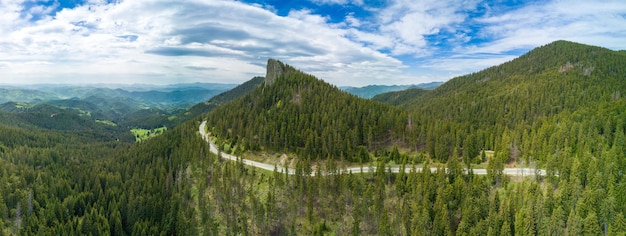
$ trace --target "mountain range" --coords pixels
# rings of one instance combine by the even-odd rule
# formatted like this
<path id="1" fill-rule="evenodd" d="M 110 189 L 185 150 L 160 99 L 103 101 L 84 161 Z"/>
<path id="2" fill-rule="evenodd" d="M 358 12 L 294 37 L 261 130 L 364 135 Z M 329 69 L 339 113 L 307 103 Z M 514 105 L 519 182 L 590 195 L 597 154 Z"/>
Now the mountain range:
<path id="1" fill-rule="evenodd" d="M 360 97 L 368 99 L 373 97 L 379 94 L 390 92 L 399 91 L 408 89 L 413 88 L 417 88 L 426 90 L 430 90 L 434 89 L 444 83 L 442 82 L 430 82 L 428 83 L 424 83 L 413 85 L 370 85 L 362 87 L 352 87 L 350 86 L 340 87 L 340 89 Z"/>
<path id="2" fill-rule="evenodd" d="M 215 95 L 228 90 L 229 90 L 237 85 L 225 84 L 194 83 L 196 84 L 178 84 L 163 86 L 133 85 L 117 85 L 118 87 L 113 85 L 87 86 L 57 85 L 26 85 L 19 87 L 15 85 L 1 87 L 0 103 L 11 102 L 23 102 L 30 103 L 34 105 L 52 100 L 75 99 L 81 99 L 89 97 L 96 96 L 108 99 L 117 99 L 122 98 L 134 100 L 135 103 L 144 107 L 150 107 L 168 110 L 174 110 L 182 107 L 187 108 L 202 101 L 206 101 Z"/>

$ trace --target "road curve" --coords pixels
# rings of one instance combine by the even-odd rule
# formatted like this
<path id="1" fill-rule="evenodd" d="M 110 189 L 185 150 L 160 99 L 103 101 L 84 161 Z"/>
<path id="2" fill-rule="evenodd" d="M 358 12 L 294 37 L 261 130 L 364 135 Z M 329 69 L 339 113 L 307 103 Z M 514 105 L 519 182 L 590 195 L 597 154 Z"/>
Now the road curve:
<path id="1" fill-rule="evenodd" d="M 295 175 L 295 169 L 282 167 L 254 161 L 246 159 L 242 159 L 239 157 L 225 153 L 220 152 L 214 143 L 210 140 L 209 136 L 206 132 L 206 121 L 203 121 L 199 127 L 200 136 L 209 144 L 211 152 L 231 161 L 241 161 L 243 164 L 270 171 L 274 171 L 276 168 L 281 174 L 286 172 L 290 175 Z M 513 176 L 534 176 L 536 175 L 545 176 L 546 174 L 545 170 L 529 168 L 503 168 L 502 174 Z M 368 173 L 376 171 L 376 167 L 367 167 L 351 167 L 339 171 L 339 173 Z M 421 172 L 423 168 L 415 166 L 407 166 L 404 171 L 408 173 L 414 170 L 418 172 Z M 487 169 L 472 169 L 473 174 L 480 175 L 487 175 Z M 401 168 L 397 166 L 387 167 L 393 173 L 399 173 Z M 437 168 L 431 167 L 429 171 L 433 172 L 437 171 Z M 314 176 L 316 172 L 312 172 L 311 175 Z M 467 168 L 462 171 L 467 172 Z M 330 174 L 332 173 L 325 173 L 322 175 Z"/>

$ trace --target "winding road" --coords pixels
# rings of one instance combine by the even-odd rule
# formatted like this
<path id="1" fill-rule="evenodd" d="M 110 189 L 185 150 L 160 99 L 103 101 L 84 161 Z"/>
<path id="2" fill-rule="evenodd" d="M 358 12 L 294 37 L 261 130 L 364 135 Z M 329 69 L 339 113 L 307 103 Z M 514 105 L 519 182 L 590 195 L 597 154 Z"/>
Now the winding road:
<path id="1" fill-rule="evenodd" d="M 236 156 L 220 152 L 214 143 L 210 139 L 206 131 L 206 121 L 203 121 L 199 127 L 199 131 L 203 139 L 209 144 L 211 152 L 231 161 L 236 161 L 240 160 L 243 164 L 270 171 L 274 171 L 276 169 L 281 173 L 287 172 L 290 176 L 296 173 L 295 169 L 287 168 L 254 161 L 246 159 L 242 159 Z M 504 168 L 502 171 L 503 174 L 511 176 L 534 176 L 536 175 L 545 176 L 547 171 L 541 169 L 525 168 Z M 338 172 L 341 173 L 368 173 L 376 171 L 376 167 L 349 167 Z M 406 173 L 412 172 L 415 167 L 415 171 L 421 172 L 423 168 L 416 166 L 412 166 L 404 168 Z M 473 174 L 480 175 L 487 175 L 487 169 L 473 169 Z M 392 173 L 399 173 L 401 168 L 397 166 L 388 167 Z M 431 167 L 429 171 L 433 172 L 437 171 L 437 168 Z M 311 175 L 314 176 L 316 172 L 312 172 Z M 325 173 L 322 175 L 331 174 L 329 173 Z M 467 172 L 466 168 L 463 172 Z"/>

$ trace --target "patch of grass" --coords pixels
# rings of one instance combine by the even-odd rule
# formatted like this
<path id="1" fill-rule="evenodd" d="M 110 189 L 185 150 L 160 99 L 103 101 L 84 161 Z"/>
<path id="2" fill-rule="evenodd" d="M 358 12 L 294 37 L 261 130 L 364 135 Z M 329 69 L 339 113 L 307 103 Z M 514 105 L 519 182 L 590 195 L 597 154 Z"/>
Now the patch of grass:
<path id="1" fill-rule="evenodd" d="M 166 131 L 167 127 L 164 127 L 166 126 L 154 129 L 140 129 L 136 128 L 130 130 L 136 138 L 136 142 L 140 142 L 159 135 Z"/>
<path id="2" fill-rule="evenodd" d="M 29 109 L 33 107 L 33 106 L 27 103 L 18 102 L 17 104 L 16 102 L 15 108 L 20 109 Z"/>
<path id="3" fill-rule="evenodd" d="M 485 150 L 485 154 L 487 158 L 487 160 L 488 160 L 494 157 L 494 155 L 495 151 L 491 150 Z"/>
<path id="4" fill-rule="evenodd" d="M 167 119 L 169 120 L 167 121 L 172 121 L 176 119 L 178 117 L 175 115 L 171 116 L 170 115 Z"/>
<path id="5" fill-rule="evenodd" d="M 115 126 L 114 127 L 118 125 L 113 122 L 108 120 L 95 120 L 95 122 L 111 126 Z"/>

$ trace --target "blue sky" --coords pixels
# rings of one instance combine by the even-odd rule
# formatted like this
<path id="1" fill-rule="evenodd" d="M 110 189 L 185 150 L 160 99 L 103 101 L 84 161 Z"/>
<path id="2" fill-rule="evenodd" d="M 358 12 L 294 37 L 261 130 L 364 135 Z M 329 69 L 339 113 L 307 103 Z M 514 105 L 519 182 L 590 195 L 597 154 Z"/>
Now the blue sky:
<path id="1" fill-rule="evenodd" d="M 0 0 L 0 84 L 13 83 L 125 83 L 164 84 L 198 82 L 240 83 L 265 72 L 264 65 L 268 58 L 275 58 L 336 85 L 364 86 L 370 84 L 414 84 L 435 81 L 443 81 L 508 61 L 538 46 L 562 39 L 619 50 L 626 49 L 626 2 L 622 0 L 589 1 L 585 0 L 506 1 L 454 0 L 246 0 L 239 1 L 201 0 L 178 1 L 162 0 Z"/>

